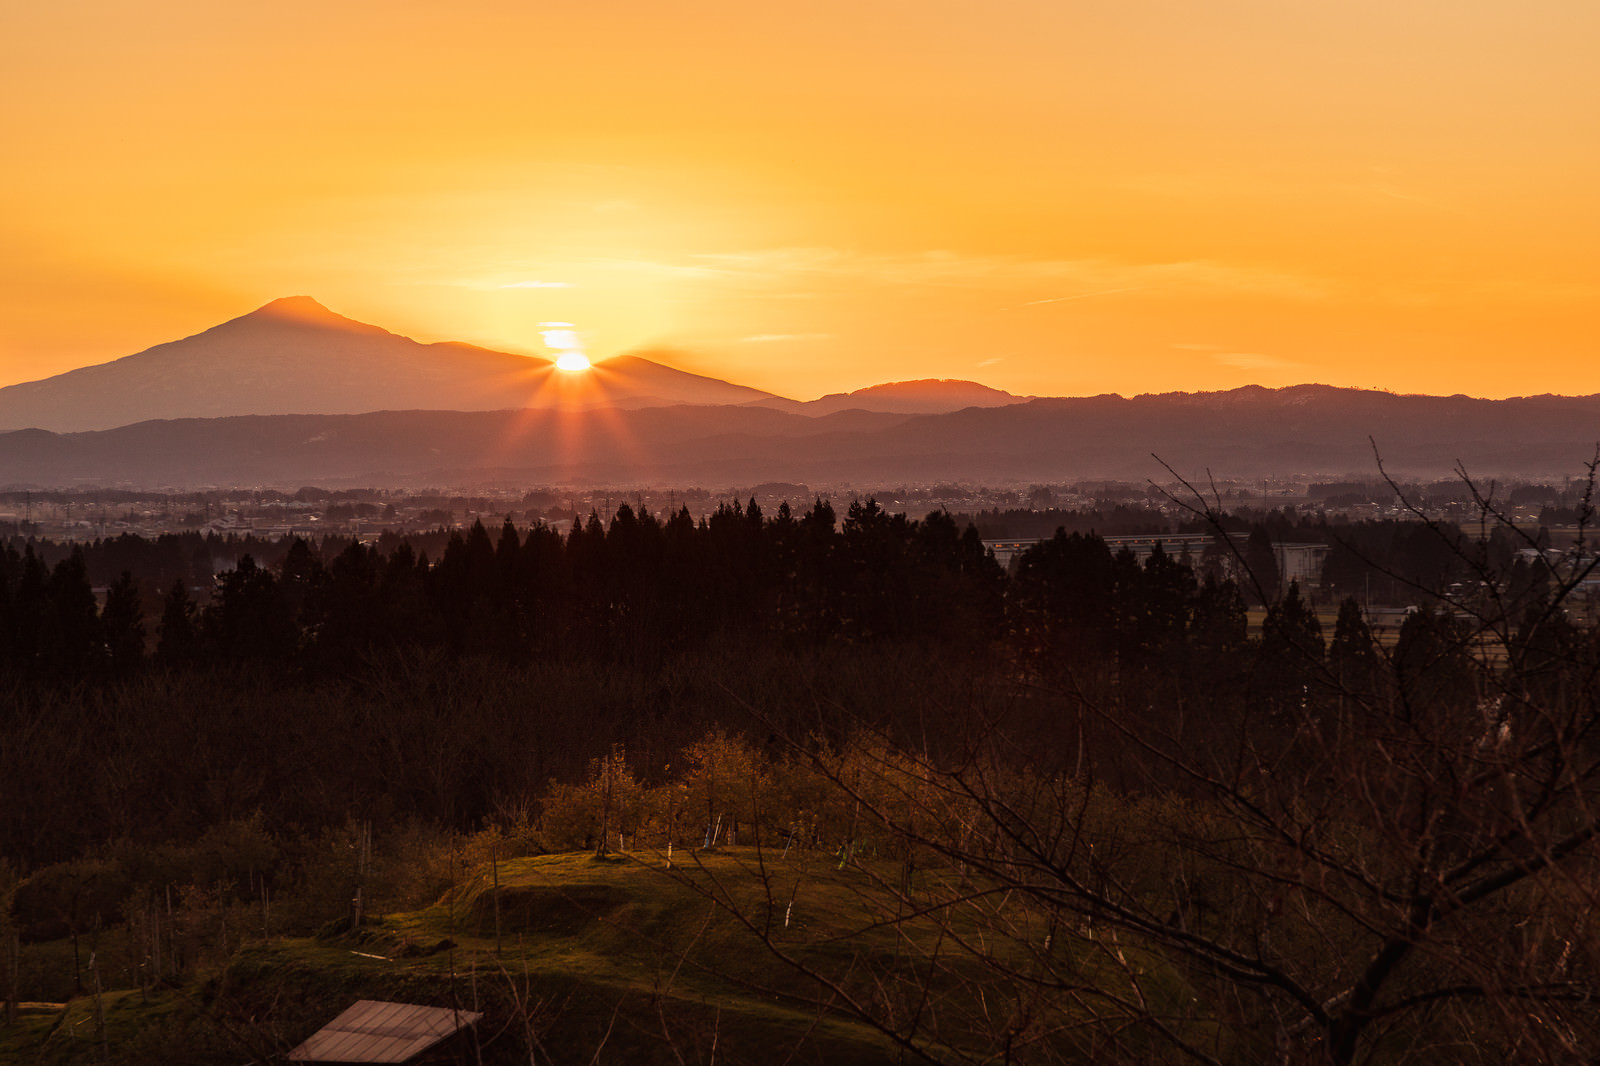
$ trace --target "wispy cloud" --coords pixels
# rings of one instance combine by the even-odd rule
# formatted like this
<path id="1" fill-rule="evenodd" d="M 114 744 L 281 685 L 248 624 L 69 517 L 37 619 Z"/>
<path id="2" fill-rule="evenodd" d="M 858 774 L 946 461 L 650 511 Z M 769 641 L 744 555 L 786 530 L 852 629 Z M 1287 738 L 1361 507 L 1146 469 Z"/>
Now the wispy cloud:
<path id="1" fill-rule="evenodd" d="M 1011 298 L 1036 293 L 1036 298 L 1016 302 L 1013 307 L 1035 307 L 1143 290 L 1164 294 L 1235 292 L 1299 300 L 1319 300 L 1332 294 L 1335 286 L 1329 281 L 1257 265 L 1201 260 L 1138 263 L 1101 259 L 1048 259 L 972 253 L 943 249 L 896 253 L 870 253 L 825 246 L 792 246 L 698 253 L 671 257 L 585 257 L 569 262 L 566 268 L 581 275 L 586 286 L 599 285 L 606 274 L 629 274 L 674 283 L 709 283 L 758 291 L 768 298 L 815 298 L 843 286 L 988 291 Z M 532 265 L 496 264 L 495 268 L 444 283 L 482 290 L 561 289 L 576 287 L 574 282 L 526 276 Z"/>
<path id="2" fill-rule="evenodd" d="M 1085 299 L 1098 296 L 1109 295 L 1123 292 L 1136 291 L 1144 286 L 1131 286 L 1127 287 L 1092 292 L 1026 301 L 1022 306 L 1030 306 Z"/>
<path id="3" fill-rule="evenodd" d="M 581 261 L 584 267 L 590 269 L 609 270 L 675 279 L 700 280 L 740 280 L 748 275 L 745 271 L 714 265 L 637 258 L 591 257 Z M 692 259 L 709 258 L 692 255 Z"/>
<path id="4" fill-rule="evenodd" d="M 962 253 L 944 249 L 902 254 L 862 253 L 827 247 L 788 247 L 692 255 L 689 263 L 652 263 L 650 270 L 721 278 L 753 284 L 802 288 L 829 280 L 903 287 L 947 287 L 1011 289 L 1021 286 L 1045 286 L 1081 290 L 1029 301 L 1027 305 L 1052 303 L 1149 288 L 1171 290 L 1230 290 L 1298 299 L 1319 299 L 1328 295 L 1331 286 L 1323 280 L 1259 266 L 1196 260 L 1149 263 L 1132 263 L 1094 259 L 1042 259 Z"/>
<path id="5" fill-rule="evenodd" d="M 503 271 L 486 276 L 422 279 L 415 284 L 439 285 L 483 291 L 513 290 L 526 289 L 563 289 L 575 287 L 573 282 L 553 280 L 533 279 L 518 279 L 512 274 L 513 280 L 506 280 L 511 271 Z"/>
<path id="6" fill-rule="evenodd" d="M 1197 353 L 1207 356 L 1218 364 L 1236 369 L 1257 372 L 1289 372 L 1305 369 L 1305 364 L 1296 360 L 1262 353 L 1234 351 L 1227 346 L 1213 343 L 1200 343 L 1187 342 L 1171 344 L 1172 349 Z"/>
<path id="7" fill-rule="evenodd" d="M 1236 369 L 1251 371 L 1281 371 L 1285 372 L 1300 369 L 1303 365 L 1297 361 L 1275 356 L 1257 353 L 1237 352 L 1219 352 L 1212 356 L 1218 362 Z"/>

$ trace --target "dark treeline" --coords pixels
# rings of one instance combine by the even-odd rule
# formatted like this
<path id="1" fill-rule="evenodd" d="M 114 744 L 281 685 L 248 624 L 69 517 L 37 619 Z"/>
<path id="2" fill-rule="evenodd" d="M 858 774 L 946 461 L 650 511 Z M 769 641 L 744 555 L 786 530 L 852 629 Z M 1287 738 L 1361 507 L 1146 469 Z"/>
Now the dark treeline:
<path id="1" fill-rule="evenodd" d="M 84 682 L 126 677 L 152 666 L 189 670 L 265 662 L 305 680 L 347 676 L 375 654 L 430 649 L 451 658 L 487 656 L 503 661 L 650 663 L 731 635 L 786 647 L 917 641 L 954 649 L 983 647 L 1008 629 L 1004 603 L 1026 603 L 1033 574 L 1060 548 L 1060 535 L 1160 531 L 1154 512 L 1046 512 L 1059 534 L 1031 551 L 1012 586 L 984 550 L 977 528 L 936 511 L 920 521 L 887 512 L 871 501 L 853 503 L 841 524 L 826 502 L 797 517 L 785 506 L 769 517 L 754 503 L 725 505 L 697 524 L 685 509 L 665 519 L 622 505 L 608 524 L 594 513 L 564 533 L 545 524 L 407 534 L 386 533 L 374 545 L 334 536 L 320 541 L 171 533 L 149 541 L 130 534 L 80 545 L 25 542 L 0 548 L 0 663 L 13 678 Z M 1219 526 L 1237 536 L 1235 550 L 1218 541 L 1198 556 L 1158 557 L 1145 566 L 1218 587 L 1246 567 L 1253 578 L 1238 593 L 1254 605 L 1276 601 L 1285 594 L 1269 546 L 1274 541 L 1330 544 L 1319 588 L 1300 589 L 1301 598 L 1330 605 L 1349 595 L 1370 603 L 1423 603 L 1468 581 L 1480 565 L 1503 576 L 1519 596 L 1533 593 L 1543 579 L 1538 567 L 1517 557 L 1518 535 L 1500 526 L 1479 542 L 1454 525 L 1386 520 L 1343 524 L 1273 511 L 1253 522 L 1223 515 Z M 1094 582 L 1125 597 L 1132 585 L 1106 577 Z M 1209 606 L 1189 603 L 1183 611 L 1205 615 Z M 1113 610 L 1109 590 L 1100 613 Z M 1205 528 L 1193 521 L 1176 532 Z"/>
<path id="2" fill-rule="evenodd" d="M 1411 517 L 1348 522 L 1288 509 L 1171 517 L 1154 508 L 1120 505 L 1091 509 L 999 510 L 949 515 L 959 530 L 971 525 L 985 539 L 1047 539 L 1059 530 L 1108 536 L 1227 532 L 1243 537 L 1259 531 L 1271 541 L 1329 545 L 1330 553 L 1319 586 L 1302 592 L 1327 605 L 1352 594 L 1373 605 L 1403 605 L 1426 602 L 1428 597 L 1472 577 L 1473 564 L 1480 558 L 1502 572 L 1511 572 L 1517 548 L 1550 545 L 1543 527 L 1531 541 L 1509 526 L 1497 524 L 1486 530 L 1465 530 L 1449 520 L 1426 524 Z M 278 573 L 297 539 L 248 533 L 180 532 L 147 539 L 131 533 L 75 543 L 14 537 L 0 542 L 17 555 L 10 565 L 12 577 L 27 548 L 49 569 L 79 552 L 90 584 L 100 590 L 114 585 L 125 572 L 133 578 L 153 633 L 161 602 L 175 581 L 184 582 L 201 601 L 209 597 L 216 573 L 233 569 L 247 554 L 257 566 Z M 442 527 L 426 531 L 384 532 L 369 549 L 386 560 L 408 543 L 413 557 L 440 561 L 453 540 L 467 540 L 465 533 Z M 687 515 L 666 519 L 624 506 L 615 517 L 636 522 L 640 530 L 639 546 L 648 551 L 669 530 L 683 542 Z M 805 516 L 783 518 L 782 509 L 761 523 L 776 526 L 748 550 L 786 552 L 789 525 L 800 525 L 817 513 L 815 508 Z M 303 545 L 323 568 L 357 543 L 351 536 L 328 534 Z M 693 529 L 716 523 L 719 538 L 739 525 L 728 517 L 736 508 L 727 504 Z M 546 543 L 553 535 L 570 545 L 571 535 L 541 524 L 516 535 Z M 1576 513 L 1570 508 L 1549 514 L 1545 525 L 1571 524 Z M 498 554 L 505 529 L 489 526 L 489 544 Z M 634 570 L 654 564 L 648 559 L 628 563 Z M 522 544 L 525 558 L 538 554 L 530 545 Z M 577 528 L 588 535 L 591 524 L 582 521 Z M 452 512 L 440 511 L 439 521 L 446 522 Z M 910 521 L 906 529 L 928 524 Z M 767 577 L 783 576 L 774 568 Z"/>
<path id="3" fill-rule="evenodd" d="M 539 797 L 552 777 L 574 778 L 609 743 L 622 740 L 645 766 L 660 766 L 714 721 L 752 733 L 781 727 L 752 720 L 751 691 L 782 691 L 779 676 L 854 679 L 824 702 L 852 715 L 900 706 L 879 684 L 887 677 L 929 678 L 985 653 L 1004 630 L 1004 576 L 975 534 L 939 512 L 917 522 L 868 502 L 853 504 L 841 523 L 824 502 L 801 516 L 728 505 L 698 524 L 684 510 L 664 521 L 623 505 L 607 525 L 596 514 L 564 534 L 546 526 L 388 537 L 376 544 L 293 541 L 258 559 L 247 551 L 205 591 L 196 574 L 251 543 L 168 536 L 152 543 L 124 537 L 65 552 L 29 544 L 0 550 L 0 782 L 0 853 L 26 866 L 66 858 L 111 838 L 178 838 L 262 810 L 274 828 L 317 826 L 372 810 L 464 828 Z M 801 733 L 824 727 L 812 695 L 764 697 L 759 712 Z M 97 604 L 91 564 L 122 566 Z"/>
<path id="4" fill-rule="evenodd" d="M 1025 508 L 998 509 L 979 511 L 969 519 L 986 539 L 1033 539 L 1050 537 L 1058 528 L 1070 532 L 1096 532 L 1104 536 L 1189 531 L 1181 527 L 1175 529 L 1161 512 L 1144 507 L 1117 504 L 1088 510 L 1047 508 L 1042 510 Z"/>
<path id="5" fill-rule="evenodd" d="M 732 633 L 802 645 L 822 642 L 940 640 L 998 623 L 1002 576 L 973 531 L 963 535 L 948 517 L 937 513 L 920 522 L 889 514 L 870 502 L 853 505 L 841 525 L 826 503 L 797 518 L 784 508 L 767 520 L 755 504 L 725 506 L 697 525 L 684 510 L 664 521 L 623 504 L 607 525 L 595 513 L 565 534 L 542 524 L 520 533 L 508 520 L 493 534 L 480 523 L 463 533 L 346 546 L 330 557 L 297 540 L 270 569 L 248 556 L 218 578 L 213 602 L 201 611 L 174 585 L 162 607 L 155 658 L 191 662 L 256 660 L 288 662 L 310 676 L 339 675 L 375 651 L 435 649 L 454 657 L 488 656 L 504 661 L 590 661 L 650 663 Z"/>
<path id="6" fill-rule="evenodd" d="M 49 568 L 77 553 L 82 556 L 84 571 L 93 587 L 108 587 L 126 571 L 141 587 L 164 590 L 177 580 L 195 588 L 210 588 L 215 572 L 232 568 L 247 554 L 260 566 L 278 568 L 295 539 L 266 535 L 191 531 L 179 533 L 164 533 L 152 539 L 129 533 L 81 542 L 61 542 L 44 539 L 14 537 L 0 543 L 18 558 L 29 549 Z M 386 531 L 374 546 L 383 554 L 388 555 L 405 539 L 415 551 L 438 555 L 453 534 L 449 529 L 439 529 L 402 534 Z M 321 558 L 330 559 L 354 541 L 348 536 L 330 535 L 319 538 L 313 551 Z"/>
<path id="7" fill-rule="evenodd" d="M 545 525 L 433 533 L 378 541 L 264 542 L 180 535 L 149 542 L 126 536 L 73 549 L 27 544 L 0 550 L 0 667 L 3 671 L 0 852 L 25 865 L 60 860 L 116 836 L 177 837 L 262 810 L 274 826 L 316 826 L 374 809 L 462 828 L 536 801 L 551 778 L 574 779 L 609 742 L 622 741 L 647 778 L 710 725 L 723 725 L 753 736 L 815 734 L 836 742 L 846 723 L 870 721 L 929 749 L 961 744 L 974 691 L 1028 671 L 1071 669 L 1077 686 L 1098 686 L 1125 704 L 1222 721 L 1238 707 L 1309 682 L 1287 668 L 1279 644 L 1325 648 L 1308 590 L 1278 588 L 1267 538 L 1308 536 L 1324 526 L 1256 525 L 1243 552 L 1258 579 L 1235 585 L 1236 563 L 1217 547 L 1200 556 L 1113 554 L 1098 534 L 1060 531 L 1026 554 L 1008 579 L 977 536 L 941 511 L 913 521 L 868 501 L 853 503 L 841 522 L 823 501 L 802 515 L 727 504 L 697 524 L 685 510 L 664 519 L 622 505 L 608 524 L 593 514 L 564 533 Z M 1413 523 L 1350 526 L 1328 566 L 1335 591 L 1354 594 L 1377 559 L 1400 586 L 1446 588 L 1465 564 L 1436 533 Z M 1008 713 L 1016 730 L 1059 734 L 1060 710 L 1020 696 Z M 1519 578 L 1517 596 L 1536 596 L 1540 585 L 1492 541 L 1487 552 Z M 1331 639 L 1340 656 L 1371 638 L 1354 614 Z M 1272 603 L 1261 639 L 1246 639 L 1246 605 Z M 1079 745 L 1052 740 L 1045 748 L 1069 763 L 1082 757 Z M 228 557 L 238 560 L 207 588 L 200 577 Z"/>

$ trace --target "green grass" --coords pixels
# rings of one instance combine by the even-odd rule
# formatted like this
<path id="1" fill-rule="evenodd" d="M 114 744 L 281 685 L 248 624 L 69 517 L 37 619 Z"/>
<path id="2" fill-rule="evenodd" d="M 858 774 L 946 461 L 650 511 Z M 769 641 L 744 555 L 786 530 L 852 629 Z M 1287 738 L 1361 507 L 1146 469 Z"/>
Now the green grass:
<path id="1" fill-rule="evenodd" d="M 845 1003 L 849 999 L 918 1040 L 939 1039 L 982 1058 L 998 1051 L 999 1034 L 1015 1029 L 1072 1058 L 1074 1010 L 996 972 L 996 964 L 1046 979 L 1088 983 L 1118 981 L 1110 953 L 1062 928 L 1046 950 L 1044 919 L 1011 897 L 982 895 L 956 905 L 931 906 L 970 890 L 953 876 L 918 871 L 907 903 L 884 889 L 899 882 L 899 864 L 878 860 L 842 868 L 825 853 L 732 848 L 679 855 L 671 870 L 657 854 L 598 859 L 581 853 L 502 861 L 497 896 L 489 869 L 476 870 L 431 906 L 349 930 L 325 929 L 321 937 L 252 942 L 209 978 L 145 999 L 138 990 L 106 996 L 106 1042 L 112 1063 L 242 1061 L 284 1053 L 357 999 L 394 999 L 483 1011 L 486 1019 L 442 1061 L 529 1062 L 530 1045 L 536 1062 L 718 1063 L 876 1063 L 900 1057 L 890 1039 L 857 1019 Z M 0 1061 L 76 1064 L 102 1061 L 92 997 L 79 997 L 54 1015 L 33 1016 L 0 1036 Z M 1181 998 L 1176 976 L 1160 975 L 1168 994 Z M 822 981 L 781 960 L 791 957 Z"/>

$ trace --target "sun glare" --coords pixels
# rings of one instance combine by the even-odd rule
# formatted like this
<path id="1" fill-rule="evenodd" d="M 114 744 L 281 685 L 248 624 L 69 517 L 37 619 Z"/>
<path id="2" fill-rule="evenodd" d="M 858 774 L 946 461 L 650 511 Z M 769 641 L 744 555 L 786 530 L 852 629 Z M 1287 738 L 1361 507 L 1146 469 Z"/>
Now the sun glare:
<path id="1" fill-rule="evenodd" d="M 583 349 L 583 343 L 572 323 L 562 322 L 541 322 L 541 333 L 545 346 L 559 353 L 554 364 L 559 370 L 569 372 L 579 372 L 588 370 L 591 365 Z"/>

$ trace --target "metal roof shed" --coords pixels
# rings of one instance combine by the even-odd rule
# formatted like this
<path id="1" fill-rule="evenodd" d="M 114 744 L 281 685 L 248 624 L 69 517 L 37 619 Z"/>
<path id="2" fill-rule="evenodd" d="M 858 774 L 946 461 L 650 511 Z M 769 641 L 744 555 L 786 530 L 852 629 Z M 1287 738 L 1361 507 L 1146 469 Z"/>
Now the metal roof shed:
<path id="1" fill-rule="evenodd" d="M 361 999 L 289 1053 L 290 1061 L 350 1063 L 403 1063 L 457 1032 L 478 1022 L 483 1014 L 444 1008 Z"/>

